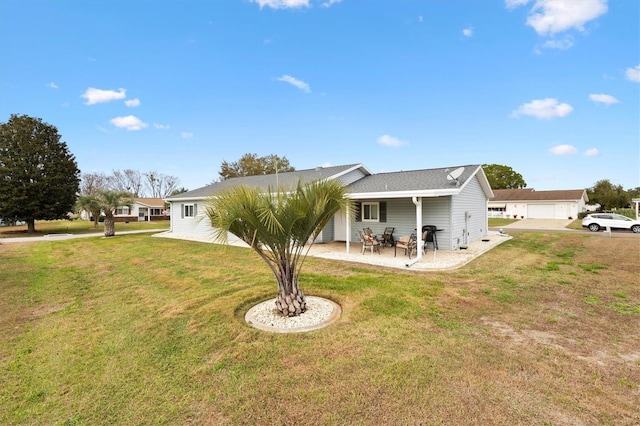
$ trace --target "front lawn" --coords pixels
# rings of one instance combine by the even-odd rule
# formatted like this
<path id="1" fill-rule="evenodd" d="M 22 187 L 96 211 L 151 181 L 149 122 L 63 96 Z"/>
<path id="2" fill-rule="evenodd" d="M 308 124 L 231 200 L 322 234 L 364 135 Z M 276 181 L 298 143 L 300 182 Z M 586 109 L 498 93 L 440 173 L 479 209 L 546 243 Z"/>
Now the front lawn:
<path id="1" fill-rule="evenodd" d="M 299 334 L 271 334 L 246 326 L 242 316 L 254 303 L 274 297 L 278 288 L 269 270 L 251 250 L 137 235 L 32 243 L 0 243 L 0 424 L 97 424 L 238 425 L 431 424 L 526 425 L 579 424 L 640 425 L 638 406 L 640 387 L 640 288 L 637 284 L 639 246 L 636 238 L 607 238 L 590 234 L 520 233 L 460 270 L 435 273 L 385 269 L 312 258 L 307 259 L 300 282 L 305 293 L 337 300 L 344 311 L 340 320 L 321 330 Z"/>
<path id="2" fill-rule="evenodd" d="M 75 219 L 75 220 L 36 221 L 35 226 L 36 232 L 32 234 L 27 234 L 27 225 L 13 226 L 6 226 L 0 227 L 0 238 L 39 236 L 50 234 L 75 234 L 104 233 L 104 224 L 100 222 L 95 229 L 93 222 Z M 130 223 L 119 222 L 115 224 L 116 234 L 120 231 L 126 231 L 160 229 L 168 229 L 170 224 L 169 220 L 164 221 L 142 222 L 128 222 Z"/>

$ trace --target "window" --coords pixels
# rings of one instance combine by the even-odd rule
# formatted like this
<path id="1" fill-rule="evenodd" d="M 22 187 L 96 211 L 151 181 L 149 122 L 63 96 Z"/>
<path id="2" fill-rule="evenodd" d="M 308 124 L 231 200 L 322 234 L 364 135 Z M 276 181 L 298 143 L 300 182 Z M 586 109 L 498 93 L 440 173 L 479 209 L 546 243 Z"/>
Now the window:
<path id="1" fill-rule="evenodd" d="M 116 215 L 128 215 L 129 213 L 129 207 L 127 206 L 123 207 L 120 207 L 116 209 Z"/>
<path id="2" fill-rule="evenodd" d="M 153 216 L 158 216 L 162 215 L 162 209 L 158 208 L 151 208 L 151 213 L 149 213 Z"/>
<path id="3" fill-rule="evenodd" d="M 194 217 L 194 205 L 192 204 L 186 204 L 188 205 L 184 205 L 184 217 Z"/>
<path id="4" fill-rule="evenodd" d="M 374 202 L 372 203 L 362 203 L 362 222 L 379 222 L 379 202 Z"/>

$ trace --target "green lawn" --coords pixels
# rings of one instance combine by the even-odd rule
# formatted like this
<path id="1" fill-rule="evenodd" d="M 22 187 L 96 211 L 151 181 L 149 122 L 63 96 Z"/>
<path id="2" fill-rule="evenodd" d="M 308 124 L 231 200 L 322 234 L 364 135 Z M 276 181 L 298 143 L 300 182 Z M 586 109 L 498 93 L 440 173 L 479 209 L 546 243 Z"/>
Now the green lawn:
<path id="1" fill-rule="evenodd" d="M 99 223 L 97 229 L 92 222 L 81 220 L 56 220 L 52 221 L 36 221 L 35 226 L 36 232 L 32 234 L 27 234 L 27 225 L 0 227 L 0 238 L 39 236 L 50 234 L 73 234 L 104 233 L 103 223 Z M 115 223 L 116 233 L 119 231 L 127 231 L 153 229 L 168 229 L 170 224 L 168 220 L 164 221 L 144 222 Z"/>
<path id="2" fill-rule="evenodd" d="M 246 326 L 242 316 L 254 303 L 274 297 L 277 287 L 269 270 L 251 250 L 159 238 L 143 234 L 35 243 L 0 243 L 0 424 L 41 425 L 145 424 L 190 425 L 228 424 L 291 425 L 471 424 L 516 425 L 586 424 L 639 425 L 640 359 L 640 290 L 637 279 L 640 247 L 636 238 L 604 238 L 590 234 L 521 233 L 458 271 L 427 273 L 386 269 L 308 258 L 300 282 L 305 293 L 333 299 L 344 309 L 340 320 L 324 329 L 302 334 L 271 334 Z"/>

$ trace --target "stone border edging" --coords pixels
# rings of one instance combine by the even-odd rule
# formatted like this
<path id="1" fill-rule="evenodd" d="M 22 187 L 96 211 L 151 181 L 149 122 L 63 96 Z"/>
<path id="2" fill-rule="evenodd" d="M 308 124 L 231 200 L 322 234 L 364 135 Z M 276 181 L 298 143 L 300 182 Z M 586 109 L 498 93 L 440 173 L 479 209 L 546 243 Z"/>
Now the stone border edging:
<path id="1" fill-rule="evenodd" d="M 276 298 L 259 303 L 248 310 L 244 317 L 247 324 L 259 330 L 277 333 L 295 333 L 312 331 L 323 328 L 335 322 L 340 318 L 342 311 L 340 305 L 329 299 L 313 296 L 307 296 L 306 299 L 317 299 L 330 303 L 333 309 L 329 318 L 317 323 L 295 327 L 282 327 L 272 326 L 259 322 L 254 319 L 255 313 L 259 308 L 266 304 L 271 304 L 275 306 Z"/>

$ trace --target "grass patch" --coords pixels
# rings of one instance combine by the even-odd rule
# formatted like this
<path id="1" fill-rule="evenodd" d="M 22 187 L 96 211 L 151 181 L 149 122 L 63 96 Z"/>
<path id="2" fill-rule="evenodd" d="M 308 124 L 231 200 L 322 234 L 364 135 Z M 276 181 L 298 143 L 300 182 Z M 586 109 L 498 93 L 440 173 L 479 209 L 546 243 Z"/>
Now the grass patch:
<path id="1" fill-rule="evenodd" d="M 30 243 L 0 244 L 0 424 L 229 424 L 311 424 L 465 424 L 469 422 L 498 425 L 575 423 L 640 424 L 636 389 L 640 382 L 639 343 L 636 318 L 640 313 L 640 290 L 637 285 L 637 249 L 633 239 L 521 232 L 460 270 L 443 272 L 393 270 L 308 258 L 300 282 L 306 294 L 327 297 L 342 305 L 342 318 L 327 328 L 304 334 L 270 334 L 246 326 L 242 316 L 255 303 L 275 296 L 276 286 L 270 270 L 250 250 L 137 235 Z M 563 266 L 549 272 L 549 264 Z"/>
<path id="2" fill-rule="evenodd" d="M 497 218 L 488 218 L 488 226 L 491 227 L 499 227 L 508 225 L 513 223 L 517 221 L 517 219 Z"/>
<path id="3" fill-rule="evenodd" d="M 39 236 L 54 234 L 72 234 L 77 235 L 81 234 L 104 233 L 104 223 L 99 223 L 97 228 L 94 228 L 93 222 L 75 219 L 74 220 L 35 221 L 36 232 L 31 234 L 27 234 L 27 225 L 14 226 L 8 227 L 0 227 L 0 238 Z M 166 221 L 142 222 L 128 222 L 130 223 L 119 222 L 115 224 L 116 233 L 123 231 L 134 231 L 156 229 L 168 229 L 170 224 L 168 220 Z"/>

